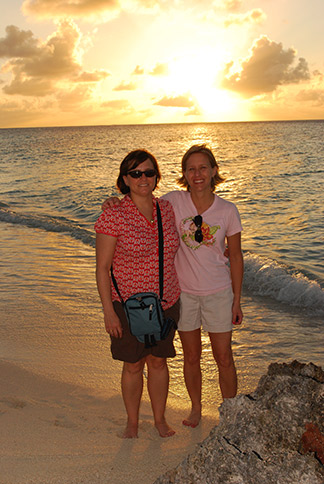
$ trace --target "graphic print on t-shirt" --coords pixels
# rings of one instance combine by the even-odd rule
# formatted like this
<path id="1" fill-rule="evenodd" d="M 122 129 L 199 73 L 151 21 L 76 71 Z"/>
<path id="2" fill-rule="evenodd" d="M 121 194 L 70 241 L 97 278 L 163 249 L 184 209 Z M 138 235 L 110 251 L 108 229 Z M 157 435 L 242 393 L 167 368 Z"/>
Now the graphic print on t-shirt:
<path id="1" fill-rule="evenodd" d="M 213 246 L 216 241 L 216 232 L 220 229 L 220 225 L 212 226 L 203 221 L 201 226 L 201 230 L 203 235 L 203 239 L 201 243 L 195 241 L 195 234 L 197 227 L 194 221 L 194 217 L 187 217 L 180 222 L 180 232 L 181 238 L 186 245 L 192 249 L 195 250 L 204 245 L 207 246 Z"/>

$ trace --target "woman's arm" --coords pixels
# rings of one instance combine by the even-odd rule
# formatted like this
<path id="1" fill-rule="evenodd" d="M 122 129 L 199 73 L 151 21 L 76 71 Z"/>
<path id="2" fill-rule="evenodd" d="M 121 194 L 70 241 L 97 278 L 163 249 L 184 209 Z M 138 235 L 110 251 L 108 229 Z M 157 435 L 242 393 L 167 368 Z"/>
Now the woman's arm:
<path id="1" fill-rule="evenodd" d="M 241 234 L 240 232 L 231 236 L 227 237 L 227 241 L 228 245 L 231 275 L 233 292 L 234 294 L 232 311 L 233 317 L 233 324 L 241 324 L 243 318 L 243 314 L 240 305 L 241 291 L 243 279 L 243 257 L 241 247 Z"/>
<path id="2" fill-rule="evenodd" d="M 104 314 L 104 319 L 106 330 L 111 336 L 118 337 L 122 337 L 122 327 L 119 319 L 114 310 L 111 295 L 111 286 L 109 274 L 117 241 L 117 238 L 103 234 L 96 234 L 96 275 L 97 285 L 103 308 Z"/>

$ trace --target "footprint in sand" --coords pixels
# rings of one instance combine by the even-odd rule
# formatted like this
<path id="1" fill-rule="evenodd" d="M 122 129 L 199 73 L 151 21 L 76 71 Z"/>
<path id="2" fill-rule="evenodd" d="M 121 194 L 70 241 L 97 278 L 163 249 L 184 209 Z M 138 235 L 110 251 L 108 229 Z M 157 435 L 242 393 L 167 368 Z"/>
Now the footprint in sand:
<path id="1" fill-rule="evenodd" d="M 65 428 L 77 428 L 78 426 L 74 422 L 70 421 L 63 415 L 59 415 L 55 418 L 54 422 L 54 426 Z"/>
<path id="2" fill-rule="evenodd" d="M 8 407 L 11 408 L 20 409 L 24 408 L 27 404 L 27 403 L 21 400 L 17 399 L 13 397 L 8 397 L 0 400 L 0 403 L 2 403 Z"/>

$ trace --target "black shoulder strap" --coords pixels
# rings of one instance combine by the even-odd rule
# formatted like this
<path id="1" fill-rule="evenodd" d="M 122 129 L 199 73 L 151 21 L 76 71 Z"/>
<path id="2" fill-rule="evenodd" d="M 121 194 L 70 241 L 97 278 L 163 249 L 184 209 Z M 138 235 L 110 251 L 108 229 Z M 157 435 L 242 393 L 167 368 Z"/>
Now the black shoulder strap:
<path id="1" fill-rule="evenodd" d="M 163 298 L 164 275 L 164 248 L 163 229 L 161 213 L 160 208 L 158 202 L 156 202 L 157 218 L 158 223 L 159 243 L 159 278 L 160 296 L 161 301 Z"/>
<path id="2" fill-rule="evenodd" d="M 156 202 L 157 218 L 158 225 L 159 243 L 159 282 L 160 298 L 162 301 L 163 297 L 164 273 L 164 250 L 163 229 L 162 220 L 160 208 L 158 202 Z M 111 274 L 111 278 L 117 293 L 120 298 L 122 303 L 124 302 L 118 288 L 117 282 L 114 276 L 113 271 L 112 265 L 110 270 Z"/>
<path id="3" fill-rule="evenodd" d="M 111 264 L 110 274 L 111 272 L 111 278 L 116 291 L 123 305 L 124 302 L 122 297 L 119 291 L 116 279 L 115 278 L 113 272 L 113 268 Z"/>

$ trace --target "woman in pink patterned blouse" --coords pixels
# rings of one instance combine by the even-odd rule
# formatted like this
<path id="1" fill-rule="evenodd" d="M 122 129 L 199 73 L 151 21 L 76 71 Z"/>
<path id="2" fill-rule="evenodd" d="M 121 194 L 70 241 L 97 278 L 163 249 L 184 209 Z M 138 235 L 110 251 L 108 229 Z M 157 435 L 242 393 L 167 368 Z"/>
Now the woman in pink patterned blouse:
<path id="1" fill-rule="evenodd" d="M 95 225 L 96 232 L 97 284 L 103 308 L 105 327 L 111 339 L 111 349 L 113 358 L 124 362 L 121 381 L 122 393 L 128 419 L 123 438 L 133 438 L 138 436 L 139 410 L 143 387 L 143 370 L 146 363 L 148 371 L 148 390 L 153 411 L 155 425 L 161 437 L 169 437 L 175 433 L 165 421 L 165 411 L 169 381 L 167 358 L 176 356 L 173 344 L 174 328 L 165 340 L 158 341 L 156 346 L 147 348 L 130 333 L 124 311 L 119 297 L 111 282 L 109 272 L 112 264 L 119 291 L 124 301 L 137 292 L 154 292 L 159 294 L 159 272 L 158 231 L 156 209 L 156 199 L 152 193 L 161 177 L 158 165 L 154 156 L 145 150 L 135 150 L 128 154 L 120 165 L 120 171 L 116 186 L 125 196 L 119 205 L 109 208 L 102 213 Z M 172 317 L 177 323 L 179 316 L 179 301 L 180 289 L 174 265 L 174 258 L 179 245 L 179 238 L 175 225 L 174 214 L 171 204 L 166 200 L 159 200 L 163 226 L 164 248 L 164 270 L 163 307 L 166 317 Z"/>

